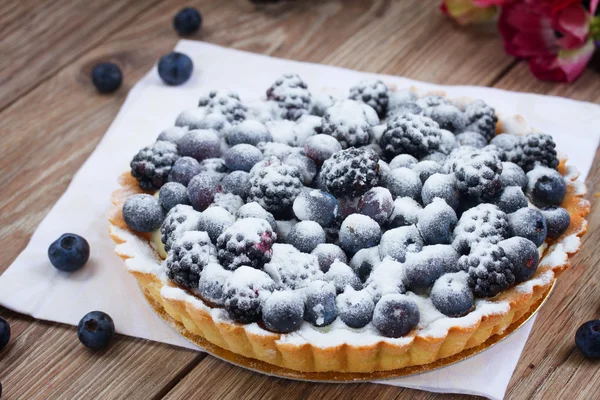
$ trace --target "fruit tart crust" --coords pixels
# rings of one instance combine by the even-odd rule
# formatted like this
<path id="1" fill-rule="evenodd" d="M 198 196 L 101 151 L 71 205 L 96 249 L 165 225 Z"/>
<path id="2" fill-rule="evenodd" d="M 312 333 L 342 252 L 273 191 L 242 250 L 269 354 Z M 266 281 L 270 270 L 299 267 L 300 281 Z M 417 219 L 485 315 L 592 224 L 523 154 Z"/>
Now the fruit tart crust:
<path id="1" fill-rule="evenodd" d="M 122 217 L 122 205 L 129 196 L 143 192 L 128 171 L 118 179 L 121 187 L 112 194 L 113 207 L 107 214 L 110 223 L 109 234 L 117 244 L 115 251 L 125 262 L 129 271 L 137 280 L 140 287 L 156 310 L 163 309 L 170 318 L 183 325 L 184 336 L 201 338 L 226 351 L 292 371 L 313 372 L 372 373 L 378 371 L 389 371 L 430 364 L 480 346 L 493 336 L 505 333 L 513 323 L 521 322 L 524 317 L 536 310 L 553 285 L 556 278 L 571 265 L 569 258 L 580 249 L 581 242 L 580 238 L 587 230 L 586 218 L 590 208 L 589 202 L 583 198 L 586 193 L 585 185 L 577 179 L 579 173 L 562 159 L 558 169 L 567 182 L 567 194 L 562 205 L 571 214 L 571 223 L 568 229 L 560 238 L 547 242 L 548 246 L 541 258 L 537 272 L 531 279 L 506 290 L 489 301 L 503 307 L 496 307 L 494 312 L 483 315 L 472 324 L 448 327 L 447 334 L 434 336 L 421 334 L 418 327 L 405 337 L 398 339 L 382 338 L 378 342 L 361 345 L 344 344 L 327 347 L 304 341 L 285 340 L 287 335 L 268 332 L 255 325 L 238 324 L 217 313 L 199 298 L 177 287 L 157 272 L 162 261 L 156 249 L 152 247 L 150 234 L 137 233 L 128 228 Z"/>

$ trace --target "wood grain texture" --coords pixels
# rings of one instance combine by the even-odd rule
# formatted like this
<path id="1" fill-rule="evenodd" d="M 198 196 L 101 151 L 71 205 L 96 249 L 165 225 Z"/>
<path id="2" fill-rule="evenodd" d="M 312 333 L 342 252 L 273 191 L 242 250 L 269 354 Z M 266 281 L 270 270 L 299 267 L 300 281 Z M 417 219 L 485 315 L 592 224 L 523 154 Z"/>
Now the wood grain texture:
<path id="1" fill-rule="evenodd" d="M 19 61 L 13 66 L 0 59 L 0 138 L 0 169 L 5 187 L 0 203 L 0 272 L 4 270 L 24 247 L 38 224 L 63 192 L 73 176 L 100 139 L 119 110 L 130 87 L 178 40 L 170 24 L 175 11 L 189 4 L 203 11 L 204 29 L 191 38 L 284 58 L 310 61 L 437 82 L 497 86 L 509 89 L 553 94 L 597 102 L 600 98 L 598 75 L 590 72 L 573 86 L 537 83 L 522 62 L 507 74 L 515 62 L 504 54 L 496 35 L 485 30 L 460 30 L 440 16 L 435 1 L 387 1 L 383 0 L 319 1 L 299 0 L 258 7 L 245 0 L 217 1 L 163 1 L 111 2 L 97 1 L 84 7 L 73 2 L 40 3 L 26 0 L 8 3 L 0 17 L 1 49 L 13 49 Z M 262 376 L 191 351 L 122 336 L 103 354 L 92 354 L 79 344 L 73 327 L 37 321 L 0 308 L 0 314 L 10 320 L 14 334 L 10 346 L 0 353 L 0 375 L 6 398 L 163 398 L 312 398 L 405 398 L 428 399 L 443 397 L 436 394 L 373 384 L 341 385 L 302 383 Z M 582 398 L 598 396 L 594 364 L 582 359 L 572 348 L 572 336 L 579 323 L 597 315 L 598 275 L 593 268 L 576 268 L 565 275 L 547 307 L 543 309 L 510 386 L 509 398 L 552 397 L 556 394 L 580 393 Z M 117 61 L 125 75 L 124 86 L 112 96 L 99 96 L 89 82 L 90 69 L 99 60 Z M 598 240 L 597 225 L 593 221 L 578 265 L 594 266 L 598 261 L 592 245 Z M 62 25 L 49 33 L 34 30 L 21 36 L 11 33 L 39 14 L 46 16 L 49 26 Z M 598 157 L 592 177 L 600 176 Z M 73 33 L 83 19 L 89 25 Z M 600 212 L 594 203 L 591 219 Z M 596 180 L 590 182 L 598 192 Z"/>

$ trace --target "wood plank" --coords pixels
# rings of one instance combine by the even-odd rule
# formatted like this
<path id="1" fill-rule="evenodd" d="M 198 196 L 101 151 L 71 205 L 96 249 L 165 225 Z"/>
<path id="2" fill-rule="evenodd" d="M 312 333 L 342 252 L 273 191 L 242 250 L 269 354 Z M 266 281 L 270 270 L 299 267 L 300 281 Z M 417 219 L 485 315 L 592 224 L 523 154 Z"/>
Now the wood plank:
<path id="1" fill-rule="evenodd" d="M 541 310 L 515 372 L 510 383 L 507 398 L 562 398 L 583 399 L 600 398 L 598 363 L 584 358 L 574 345 L 574 336 L 578 327 L 587 320 L 599 318 L 598 303 L 600 296 L 600 269 L 596 268 L 600 260 L 596 245 L 600 240 L 600 206 L 594 195 L 600 191 L 600 150 L 599 148 L 586 183 L 589 191 L 588 198 L 593 205 L 588 219 L 589 223 L 588 233 L 583 240 L 582 250 L 573 260 L 574 267 L 561 276 L 548 302 Z M 600 82 L 597 72 L 588 69 L 578 81 L 570 85 L 538 81 L 532 76 L 525 62 L 521 62 L 494 86 L 504 89 L 560 96 L 580 100 L 600 103 Z"/>
<path id="2" fill-rule="evenodd" d="M 0 18 L 0 55 L 0 94 L 0 111 L 76 58 L 102 41 L 159 0 L 97 0 L 89 2 L 75 2 L 67 0 L 44 1 L 28 0 L 22 1 L 11 0 L 3 3 Z"/>

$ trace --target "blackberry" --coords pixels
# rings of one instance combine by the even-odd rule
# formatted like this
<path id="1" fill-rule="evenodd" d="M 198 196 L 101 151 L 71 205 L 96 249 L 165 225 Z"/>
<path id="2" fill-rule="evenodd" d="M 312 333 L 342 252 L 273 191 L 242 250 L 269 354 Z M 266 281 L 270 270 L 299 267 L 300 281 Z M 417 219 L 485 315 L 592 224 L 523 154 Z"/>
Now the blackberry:
<path id="1" fill-rule="evenodd" d="M 270 212 L 276 217 L 285 217 L 291 214 L 293 202 L 300 193 L 303 186 L 301 174 L 296 167 L 284 164 L 276 157 L 269 157 L 258 163 L 250 170 L 250 189 L 247 201 L 259 203 L 264 209 Z"/>
<path id="2" fill-rule="evenodd" d="M 459 266 L 469 274 L 467 281 L 476 297 L 493 297 L 510 286 L 515 283 L 515 276 L 513 270 L 513 264 L 506 255 L 503 248 L 495 244 L 486 244 L 478 245 L 468 256 L 464 256 L 459 259 Z"/>
<path id="3" fill-rule="evenodd" d="M 438 123 L 427 117 L 419 115 L 410 114 L 406 114 L 388 121 L 386 128 L 378 143 L 388 158 L 392 158 L 397 155 L 402 154 L 409 154 L 417 158 L 420 158 L 438 149 L 441 141 L 441 132 Z"/>
<path id="4" fill-rule="evenodd" d="M 197 288 L 202 270 L 209 262 L 212 254 L 214 256 L 214 248 L 207 233 L 198 231 L 187 231 L 174 241 L 168 254 L 165 264 L 167 277 L 179 285 L 188 288 Z"/>
<path id="5" fill-rule="evenodd" d="M 371 188 L 378 185 L 380 180 L 379 156 L 371 149 L 367 148 L 350 148 L 338 152 L 324 162 L 321 172 L 321 176 L 322 182 L 329 192 L 336 196 L 359 196 L 363 194 Z"/>
<path id="6" fill-rule="evenodd" d="M 245 218 L 237 221 L 226 229 L 217 239 L 217 255 L 220 263 L 227 269 L 234 270 L 244 265 L 259 269 L 266 263 L 270 261 L 272 256 L 272 246 L 276 239 L 276 235 L 267 221 L 263 219 L 253 218 Z"/>
<path id="7" fill-rule="evenodd" d="M 184 232 L 198 230 L 201 214 L 193 209 L 192 206 L 180 204 L 172 208 L 168 213 L 161 227 L 161 240 L 164 245 L 165 251 L 169 251 L 174 241 L 181 236 Z"/>
<path id="8" fill-rule="evenodd" d="M 554 169 L 557 169 L 559 162 L 555 148 L 556 145 L 551 136 L 543 133 L 533 133 L 522 136 L 519 141 L 517 149 L 511 154 L 511 161 L 520 166 L 526 172 L 530 172 L 537 164 Z"/>
<path id="9" fill-rule="evenodd" d="M 273 245 L 272 257 L 269 263 L 264 266 L 264 271 L 280 286 L 284 288 L 293 290 L 305 288 L 310 282 L 318 279 L 322 279 L 323 275 L 321 271 L 316 257 L 310 254 L 302 253 L 291 245 L 278 243 Z"/>
<path id="10" fill-rule="evenodd" d="M 501 187 L 500 175 L 502 172 L 502 163 L 498 157 L 492 153 L 479 151 L 475 151 L 463 157 L 457 162 L 455 169 L 456 183 L 457 188 L 460 193 L 473 199 L 483 201 L 491 199 L 500 191 Z"/>
<path id="11" fill-rule="evenodd" d="M 467 121 L 465 130 L 477 132 L 484 136 L 488 142 L 496 135 L 496 124 L 498 119 L 493 108 L 481 100 L 476 101 L 467 105 L 464 110 Z"/>
<path id="12" fill-rule="evenodd" d="M 448 99 L 447 101 L 444 97 L 437 95 L 427 95 L 425 96 L 420 98 L 416 100 L 416 104 L 420 106 L 423 110 L 424 109 L 431 107 L 436 107 L 442 105 L 449 104 Z"/>
<path id="13" fill-rule="evenodd" d="M 300 78 L 298 74 L 286 74 L 274 82 L 272 86 L 267 91 L 267 98 L 276 102 L 281 108 L 283 119 L 296 120 L 309 112 L 311 105 L 311 94 L 308 89 L 306 83 Z"/>
<path id="14" fill-rule="evenodd" d="M 466 254 L 476 245 L 481 242 L 489 242 L 495 244 L 507 237 L 508 231 L 508 219 L 506 214 L 500 210 L 497 206 L 489 204 L 481 204 L 464 212 L 460 218 L 456 227 L 453 232 L 453 246 L 459 253 Z"/>
<path id="15" fill-rule="evenodd" d="M 372 128 L 379 123 L 379 119 L 373 109 L 363 103 L 352 100 L 342 100 L 326 110 L 325 114 L 322 119 L 321 128 L 321 133 L 329 135 L 337 139 L 343 148 L 356 147 L 363 146 L 369 143 L 373 135 Z"/>
<path id="16" fill-rule="evenodd" d="M 374 109 L 380 118 L 384 117 L 387 111 L 390 92 L 388 87 L 380 80 L 363 80 L 351 88 L 349 98 L 354 100 L 363 102 Z"/>
<path id="17" fill-rule="evenodd" d="M 158 141 L 153 144 L 142 149 L 135 155 L 130 164 L 132 176 L 138 180 L 140 187 L 144 190 L 149 190 L 160 189 L 164 183 L 168 181 L 169 174 L 173 165 L 180 157 L 177 151 L 177 145 L 173 143 L 165 141 Z"/>
<path id="18" fill-rule="evenodd" d="M 215 90 L 209 92 L 206 96 L 201 97 L 199 101 L 199 107 L 203 107 L 206 108 L 208 112 L 219 112 L 224 115 L 230 123 L 236 124 L 246 119 L 247 115 L 247 107 L 242 103 L 238 94 L 230 91 L 213 91 Z"/>
<path id="19" fill-rule="evenodd" d="M 247 266 L 240 266 L 231 276 L 225 284 L 224 291 L 224 296 L 225 300 L 224 305 L 229 315 L 234 321 L 247 324 L 257 322 L 261 319 L 263 303 L 275 289 L 275 284 L 271 278 L 264 272 Z"/>

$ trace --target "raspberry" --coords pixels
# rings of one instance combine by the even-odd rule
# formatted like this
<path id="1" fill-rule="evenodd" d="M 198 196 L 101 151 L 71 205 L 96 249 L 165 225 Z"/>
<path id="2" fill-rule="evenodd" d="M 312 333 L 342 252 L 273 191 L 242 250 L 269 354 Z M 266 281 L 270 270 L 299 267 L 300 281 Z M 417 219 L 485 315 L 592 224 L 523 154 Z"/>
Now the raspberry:
<path id="1" fill-rule="evenodd" d="M 380 80 L 363 80 L 351 88 L 349 98 L 354 100 L 363 102 L 373 108 L 377 113 L 380 118 L 384 117 L 387 111 L 390 91 L 386 85 Z"/>
<path id="2" fill-rule="evenodd" d="M 467 121 L 466 130 L 477 132 L 484 136 L 489 142 L 496 134 L 496 124 L 498 120 L 493 108 L 481 100 L 478 100 L 465 106 L 465 113 Z"/>
<path id="3" fill-rule="evenodd" d="M 417 158 L 420 158 L 438 149 L 440 144 L 441 136 L 441 132 L 437 123 L 430 118 L 420 115 L 406 114 L 388 121 L 387 127 L 380 139 L 379 144 L 388 158 L 392 158 L 397 155 L 402 154 L 409 154 Z"/>
<path id="4" fill-rule="evenodd" d="M 153 144 L 142 149 L 135 155 L 130 164 L 132 176 L 138 180 L 140 187 L 144 190 L 149 190 L 160 189 L 164 183 L 168 181 L 169 174 L 173 165 L 180 157 L 177 151 L 177 145 L 173 143 L 165 141 L 158 141 Z"/>
<path id="5" fill-rule="evenodd" d="M 311 106 L 311 95 L 307 88 L 307 84 L 296 74 L 286 74 L 274 82 L 272 86 L 267 91 L 267 99 L 277 102 L 282 112 L 283 118 L 292 120 L 296 120 L 303 115 L 308 113 Z"/>
<path id="6" fill-rule="evenodd" d="M 508 219 L 506 214 L 500 210 L 497 206 L 489 204 L 481 204 L 464 212 L 460 218 L 458 223 L 453 233 L 453 246 L 459 253 L 466 254 L 476 245 L 481 242 L 489 242 L 495 244 L 507 237 L 508 231 Z"/>
<path id="7" fill-rule="evenodd" d="M 197 288 L 202 270 L 209 262 L 215 251 L 207 232 L 191 231 L 187 231 L 174 241 L 170 250 L 165 264 L 167 277 L 179 285 L 188 288 Z"/>
<path id="8" fill-rule="evenodd" d="M 343 148 L 348 148 L 353 146 L 357 147 L 367 145 L 373 135 L 372 128 L 379 123 L 379 119 L 373 109 L 363 103 L 352 100 L 342 100 L 326 110 L 325 114 L 322 119 L 321 129 L 321 133 L 329 135 L 337 139 Z"/>
<path id="9" fill-rule="evenodd" d="M 272 246 L 277 237 L 267 221 L 263 219 L 253 218 L 246 218 L 237 221 L 226 229 L 217 239 L 218 258 L 221 264 L 227 269 L 234 270 L 243 265 L 250 266 L 254 268 L 261 269 L 265 264 L 271 260 L 272 254 Z"/>
<path id="10" fill-rule="evenodd" d="M 310 282 L 318 279 L 322 279 L 323 275 L 319 267 L 317 259 L 314 255 L 303 253 L 299 251 L 291 245 L 278 243 L 273 245 L 272 257 L 269 263 L 264 266 L 264 271 L 267 272 L 276 283 L 287 289 L 295 290 L 306 287 Z"/>
<path id="11" fill-rule="evenodd" d="M 300 172 L 296 167 L 284 164 L 277 157 L 269 157 L 255 165 L 250 172 L 250 184 L 251 186 L 247 202 L 258 202 L 264 209 L 270 212 L 277 217 L 285 217 L 291 213 L 293 202 L 300 193 L 303 186 Z"/>
<path id="12" fill-rule="evenodd" d="M 246 119 L 247 113 L 247 108 L 241 101 L 237 93 L 229 91 L 213 91 L 215 90 L 209 92 L 206 96 L 201 97 L 199 101 L 199 107 L 205 107 L 208 112 L 219 112 L 223 114 L 230 123 L 236 124 Z"/>
<path id="13" fill-rule="evenodd" d="M 169 211 L 161 227 L 161 240 L 164 245 L 165 251 L 169 251 L 173 242 L 187 231 L 193 231 L 198 229 L 200 220 L 201 214 L 188 205 L 177 205 Z"/>
<path id="14" fill-rule="evenodd" d="M 533 133 L 522 136 L 519 141 L 517 148 L 514 152 L 510 154 L 511 158 L 510 160 L 520 166 L 525 172 L 529 172 L 538 164 L 549 168 L 556 169 L 559 163 L 555 149 L 556 145 L 551 136 L 543 133 Z"/>
<path id="15" fill-rule="evenodd" d="M 260 321 L 262 312 L 262 306 L 264 302 L 275 289 L 275 283 L 265 272 L 251 268 L 247 266 L 242 266 L 234 271 L 230 278 L 226 282 L 224 288 L 225 308 L 232 319 L 237 322 L 246 324 Z"/>
<path id="16" fill-rule="evenodd" d="M 493 198 L 501 189 L 500 175 L 502 172 L 502 162 L 496 155 L 490 152 L 478 151 L 474 151 L 458 160 L 455 167 L 456 185 L 459 192 L 475 200 L 485 201 Z"/>
<path id="17" fill-rule="evenodd" d="M 379 157 L 372 149 L 366 148 L 351 148 L 337 152 L 324 162 L 322 168 L 320 177 L 327 190 L 336 196 L 359 196 L 363 194 L 371 188 L 378 185 L 380 180 Z"/>
<path id="18" fill-rule="evenodd" d="M 481 297 L 493 297 L 510 286 L 515 283 L 515 276 L 513 270 L 513 264 L 506 255 L 502 247 L 495 244 L 479 244 L 468 256 L 464 256 L 459 259 L 459 267 L 468 272 L 468 283 L 476 296 Z"/>

